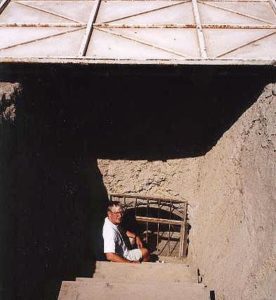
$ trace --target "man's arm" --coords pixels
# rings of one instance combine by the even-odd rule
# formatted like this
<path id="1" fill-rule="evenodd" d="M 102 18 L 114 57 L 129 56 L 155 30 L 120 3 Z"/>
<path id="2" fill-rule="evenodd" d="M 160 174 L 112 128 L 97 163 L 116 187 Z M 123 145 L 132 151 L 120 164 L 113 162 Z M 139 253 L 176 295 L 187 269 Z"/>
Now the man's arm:
<path id="1" fill-rule="evenodd" d="M 116 262 L 131 263 L 136 263 L 135 261 L 131 261 L 127 259 L 122 257 L 115 253 L 105 253 L 107 260 L 111 261 L 112 262 Z"/>
<path id="2" fill-rule="evenodd" d="M 143 248 L 143 244 L 142 241 L 139 236 L 134 233 L 130 232 L 131 231 L 126 231 L 126 235 L 130 238 L 136 239 L 135 240 L 138 248 Z"/>

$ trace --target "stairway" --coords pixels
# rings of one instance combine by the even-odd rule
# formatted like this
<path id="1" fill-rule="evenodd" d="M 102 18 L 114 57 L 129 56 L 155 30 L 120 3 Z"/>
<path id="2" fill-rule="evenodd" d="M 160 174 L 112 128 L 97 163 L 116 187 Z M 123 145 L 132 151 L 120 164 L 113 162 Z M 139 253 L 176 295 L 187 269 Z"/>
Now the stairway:
<path id="1" fill-rule="evenodd" d="M 191 269 L 186 263 L 176 263 L 170 262 L 166 263 L 152 263 L 132 264 L 105 262 L 96 262 L 95 272 L 92 278 L 76 278 L 76 281 L 63 281 L 60 291 L 58 300 L 89 300 L 93 299 L 98 300 L 125 300 L 129 299 L 134 300 L 138 299 L 149 300 L 155 299 L 162 300 L 172 299 L 176 300 L 180 299 L 185 300 L 205 300 L 209 299 L 209 292 L 204 285 L 198 283 L 198 279 L 196 275 L 196 271 Z"/>

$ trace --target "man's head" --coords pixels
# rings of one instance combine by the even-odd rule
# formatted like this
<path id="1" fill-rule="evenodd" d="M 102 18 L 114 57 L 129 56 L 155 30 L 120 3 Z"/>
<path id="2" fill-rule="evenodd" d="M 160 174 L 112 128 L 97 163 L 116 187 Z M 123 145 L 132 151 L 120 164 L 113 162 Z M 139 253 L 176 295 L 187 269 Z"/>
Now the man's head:
<path id="1" fill-rule="evenodd" d="M 109 219 L 113 224 L 118 225 L 122 222 L 123 213 L 123 209 L 121 203 L 117 201 L 110 201 L 108 205 L 107 212 L 108 219 Z"/>

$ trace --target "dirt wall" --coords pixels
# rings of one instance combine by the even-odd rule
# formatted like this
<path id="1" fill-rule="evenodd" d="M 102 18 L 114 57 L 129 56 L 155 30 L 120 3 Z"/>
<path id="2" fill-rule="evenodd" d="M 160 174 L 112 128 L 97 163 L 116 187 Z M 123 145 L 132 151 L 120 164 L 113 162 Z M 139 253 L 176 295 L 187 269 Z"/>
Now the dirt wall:
<path id="1" fill-rule="evenodd" d="M 173 197 L 189 201 L 189 216 L 191 227 L 190 236 L 189 257 L 195 266 L 199 268 L 204 281 L 211 288 L 215 289 L 218 299 L 272 299 L 275 294 L 275 256 L 276 252 L 275 243 L 276 206 L 275 199 L 276 192 L 275 179 L 275 160 L 276 142 L 275 137 L 276 109 L 276 84 L 268 84 L 254 104 L 243 113 L 232 127 L 223 135 L 215 146 L 203 156 L 163 161 L 98 160 L 99 169 L 103 175 L 103 179 L 108 192 L 166 196 Z"/>
<path id="2" fill-rule="evenodd" d="M 135 161 L 123 160 L 106 160 L 98 159 L 98 165 L 103 175 L 104 183 L 109 193 L 140 194 L 151 196 L 155 196 L 177 198 L 193 202 L 195 190 L 194 187 L 197 186 L 198 171 L 200 158 L 189 158 L 187 159 L 178 159 L 163 161 L 155 161 L 139 160 Z"/>
<path id="3" fill-rule="evenodd" d="M 0 263 L 1 267 L 0 278 L 0 286 L 1 284 L 0 295 L 0 299 L 12 299 L 12 291 L 6 287 L 10 286 L 14 279 L 14 274 L 10 270 L 14 270 L 15 262 L 15 248 L 16 232 L 15 228 L 16 220 L 14 210 L 15 196 L 14 185 L 15 181 L 13 175 L 16 168 L 14 161 L 16 146 L 16 135 L 15 122 L 16 116 L 15 103 L 19 100 L 21 93 L 21 87 L 18 83 L 6 82 L 0 82 L 0 229 Z"/>
<path id="4" fill-rule="evenodd" d="M 268 84 L 257 100 L 224 135 L 215 147 L 205 155 L 200 166 L 199 186 L 197 192 L 198 205 L 194 211 L 193 226 L 190 234 L 191 242 L 191 257 L 200 269 L 205 278 L 206 282 L 214 286 L 220 299 L 272 299 L 275 295 L 276 279 L 275 275 L 276 258 L 275 237 L 276 189 L 275 174 L 276 170 L 275 163 L 276 141 L 275 137 L 276 109 L 275 84 Z"/>

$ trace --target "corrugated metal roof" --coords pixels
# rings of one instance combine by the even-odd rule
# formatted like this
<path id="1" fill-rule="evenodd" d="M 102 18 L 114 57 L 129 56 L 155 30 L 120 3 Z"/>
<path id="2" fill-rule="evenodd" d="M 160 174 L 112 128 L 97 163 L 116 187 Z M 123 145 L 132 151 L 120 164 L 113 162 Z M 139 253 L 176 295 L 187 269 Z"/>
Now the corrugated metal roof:
<path id="1" fill-rule="evenodd" d="M 172 0 L 98 0 L 94 1 L 80 0 L 26 0 L 22 1 L 12 0 L 2 0 L 0 7 L 0 62 L 31 62 L 88 63 L 183 64 L 275 64 L 276 56 L 276 6 L 274 0 Z"/>

